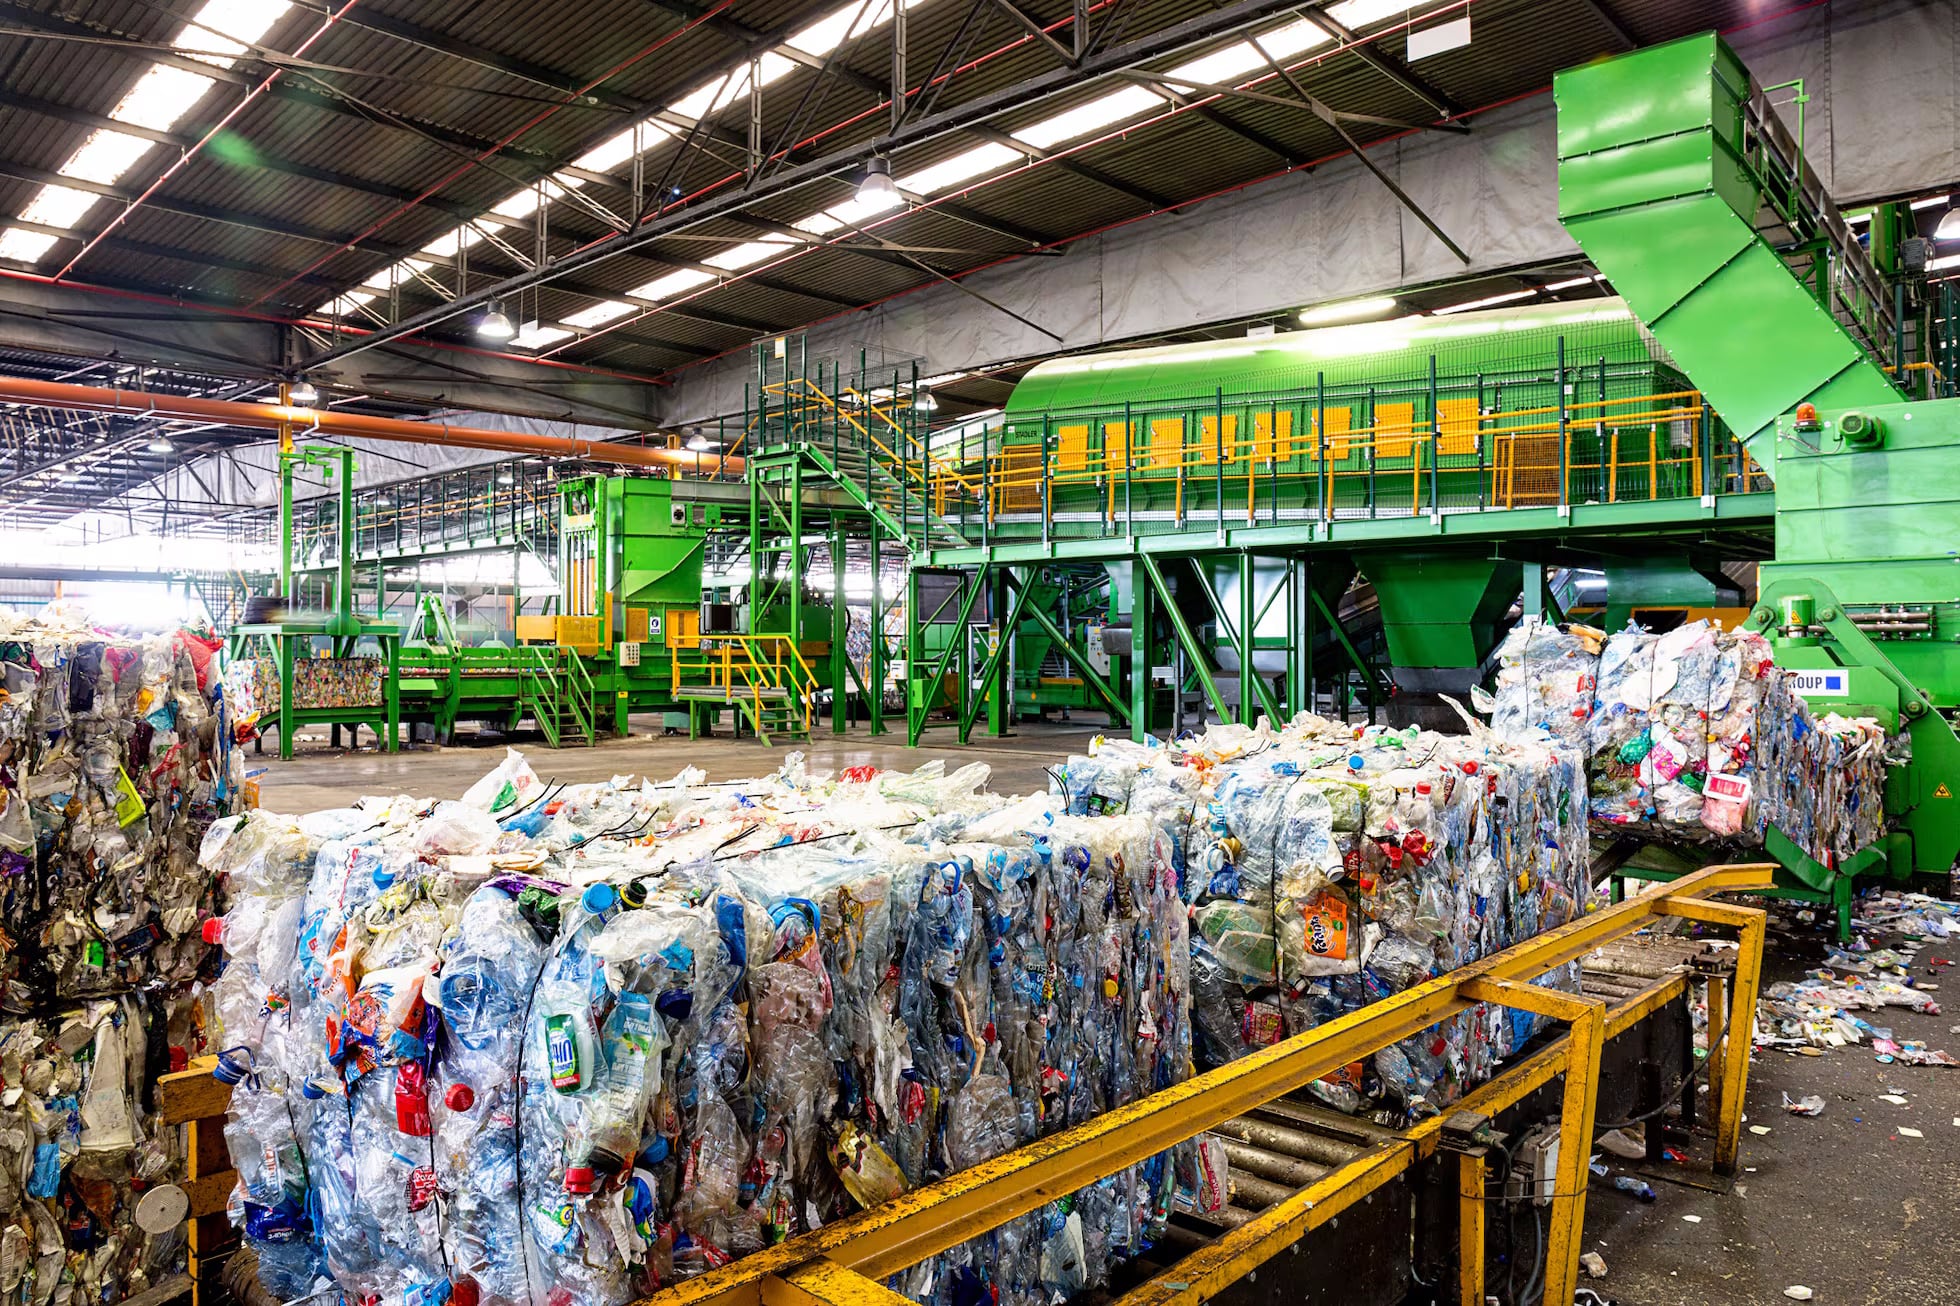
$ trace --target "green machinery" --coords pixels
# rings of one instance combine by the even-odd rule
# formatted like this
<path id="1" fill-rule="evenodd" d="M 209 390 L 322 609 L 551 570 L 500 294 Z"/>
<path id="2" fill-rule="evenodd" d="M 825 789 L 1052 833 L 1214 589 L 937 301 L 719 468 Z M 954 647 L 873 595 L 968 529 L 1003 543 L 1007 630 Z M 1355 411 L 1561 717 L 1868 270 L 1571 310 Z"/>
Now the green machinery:
<path id="1" fill-rule="evenodd" d="M 1819 866 L 1773 834 L 1786 892 L 1844 906 L 1856 873 L 1947 875 L 1960 849 L 1960 752 L 1946 714 L 1960 710 L 1960 517 L 1954 510 L 1960 405 L 1951 395 L 1950 295 L 1934 308 L 1914 283 L 1900 208 L 1877 210 L 1869 254 L 1803 162 L 1801 149 L 1726 45 L 1710 34 L 1567 72 L 1557 81 L 1561 217 L 1619 296 L 1053 360 L 1017 385 L 999 429 L 881 461 L 888 475 L 918 492 L 897 532 L 914 561 L 906 639 L 910 737 L 946 708 L 963 739 L 984 715 L 997 733 L 1025 706 L 1018 649 L 1031 631 L 1070 666 L 1084 706 L 1102 706 L 1136 737 L 1174 726 L 1187 688 L 1226 720 L 1366 703 L 1401 714 L 1479 681 L 1513 608 L 1553 616 L 1582 603 L 1615 619 L 1641 609 L 1715 610 L 1736 602 L 1722 562 L 1760 560 L 1761 600 L 1747 619 L 1771 634 L 1816 707 L 1873 715 L 1911 736 L 1913 760 L 1893 775 L 1889 837 L 1854 866 Z M 1059 593 L 1100 574 L 1111 580 L 1101 657 L 1061 630 Z M 1604 594 L 1553 590 L 1550 577 L 1581 567 L 1603 570 Z"/>
<path id="2" fill-rule="evenodd" d="M 279 757 L 290 759 L 298 726 L 328 725 L 337 743 L 343 726 L 356 734 L 366 724 L 389 752 L 398 747 L 401 626 L 356 612 L 351 531 L 342 530 L 326 606 L 320 611 L 299 610 L 295 587 L 293 521 L 293 477 L 298 470 L 312 466 L 337 487 L 338 521 L 348 523 L 353 513 L 353 453 L 351 449 L 311 446 L 295 449 L 282 447 L 278 460 L 281 548 L 278 598 L 283 609 L 270 620 L 237 624 L 231 631 L 228 650 L 233 660 L 252 659 L 268 669 L 277 687 L 277 702 L 263 706 L 259 729 L 276 729 Z M 380 677 L 365 675 L 367 663 L 355 657 L 362 641 L 372 641 L 382 652 Z M 372 680 L 374 692 L 346 692 L 353 687 L 365 691 Z"/>
<path id="3" fill-rule="evenodd" d="M 1948 384 L 1935 363 L 1951 353 L 1910 316 L 1893 214 L 1878 211 L 1868 251 L 1836 211 L 1763 92 L 1724 41 L 1707 33 L 1559 75 L 1557 85 L 1561 216 L 1574 237 L 1730 423 L 1776 485 L 1775 556 L 1760 568 L 1761 593 L 1749 625 L 1771 635 L 1779 663 L 1799 669 L 1805 696 L 1816 709 L 1871 716 L 1910 738 L 1911 763 L 1895 768 L 1888 784 L 1889 835 L 1852 865 L 1821 867 L 1773 831 L 1770 843 L 1796 894 L 1833 901 L 1842 913 L 1855 873 L 1948 876 L 1960 852 L 1960 748 L 1949 719 L 1960 703 L 1960 400 L 1901 401 L 1912 371 L 1924 370 L 1932 390 Z"/>

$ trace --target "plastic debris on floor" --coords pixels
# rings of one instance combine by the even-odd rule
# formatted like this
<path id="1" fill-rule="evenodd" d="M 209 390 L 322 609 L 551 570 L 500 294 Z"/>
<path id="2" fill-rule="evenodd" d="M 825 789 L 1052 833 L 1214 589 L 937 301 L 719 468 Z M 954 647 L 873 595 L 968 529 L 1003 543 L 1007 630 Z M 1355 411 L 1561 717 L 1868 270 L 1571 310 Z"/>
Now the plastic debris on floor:
<path id="1" fill-rule="evenodd" d="M 545 784 L 515 755 L 458 802 L 384 798 L 297 819 L 261 813 L 212 826 L 203 857 L 239 890 L 221 930 L 229 965 L 218 987 L 235 1089 L 227 1136 L 241 1180 L 233 1204 L 270 1290 L 289 1301 L 334 1282 L 352 1299 L 388 1303 L 623 1303 L 1181 1081 L 1190 1071 L 1189 948 L 1173 838 L 1138 816 L 1073 817 L 1047 795 L 1010 802 L 980 791 L 986 768 L 810 777 L 795 759 L 769 779 L 710 786 L 694 771 L 667 783 Z M 922 1302 L 1046 1302 L 1103 1282 L 1111 1265 L 1146 1248 L 1174 1205 L 1217 1206 L 1223 1184 L 1189 1143 L 900 1274 L 894 1285 Z"/>
<path id="2" fill-rule="evenodd" d="M 214 880 L 196 861 L 204 831 L 239 801 L 242 776 L 215 660 L 217 642 L 189 633 L 130 638 L 98 631 L 57 611 L 50 620 L 0 617 L 0 924 L 6 944 L 0 958 L 0 1164 L 19 1181 L 0 1202 L 0 1290 L 20 1302 L 121 1300 L 182 1268 L 182 1237 L 173 1227 L 147 1233 L 134 1218 L 138 1195 L 184 1174 L 173 1131 L 159 1127 L 145 1084 L 207 1048 L 198 981 L 213 956 L 201 930 L 216 908 Z"/>
<path id="3" fill-rule="evenodd" d="M 1200 1064 L 1218 1065 L 1558 925 L 1580 913 L 1590 891 L 1582 751 L 1576 747 L 1505 741 L 1479 726 L 1469 736 L 1343 725 L 1304 715 L 1282 729 L 1221 726 L 1173 749 L 1113 740 L 1067 762 L 1056 782 L 1073 811 L 1127 811 L 1182 845 L 1184 897 L 1192 904 L 1191 987 Z M 1343 1111 L 1382 1106 L 1397 1120 L 1433 1113 L 1488 1076 L 1492 1063 L 1527 1037 L 1535 1025 L 1523 1014 L 1480 1007 L 1314 1085 L 1317 1096 Z M 1545 981 L 1577 986 L 1575 971 Z"/>
<path id="4" fill-rule="evenodd" d="M 1500 647 L 1495 693 L 1472 696 L 1498 733 L 1508 738 L 1550 738 L 1586 750 L 1590 817 L 1602 831 L 1628 829 L 1680 839 L 1758 846 L 1772 824 L 1813 858 L 1833 866 L 1877 840 L 1883 824 L 1883 786 L 1888 767 L 1904 759 L 1907 737 L 1888 738 L 1873 720 L 1815 712 L 1793 691 L 1789 674 L 1774 665 L 1770 643 L 1755 633 L 1727 631 L 1700 620 L 1657 635 L 1633 625 L 1608 637 L 1586 626 L 1555 627 L 1528 620 L 1515 627 Z"/>

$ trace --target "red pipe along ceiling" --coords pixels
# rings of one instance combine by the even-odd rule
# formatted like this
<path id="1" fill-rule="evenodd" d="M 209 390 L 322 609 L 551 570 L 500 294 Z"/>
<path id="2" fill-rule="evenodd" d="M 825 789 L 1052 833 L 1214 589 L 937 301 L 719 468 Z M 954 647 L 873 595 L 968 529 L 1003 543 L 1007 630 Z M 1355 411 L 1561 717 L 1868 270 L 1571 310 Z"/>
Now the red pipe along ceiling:
<path id="1" fill-rule="evenodd" d="M 290 429 L 296 439 L 313 432 L 329 436 L 478 449 L 516 454 L 573 458 L 619 466 L 742 473 L 744 458 L 658 447 L 575 438 L 507 432 L 434 421 L 422 422 L 330 410 L 222 400 L 0 376 L 0 400 L 62 409 L 210 423 L 272 431 Z"/>

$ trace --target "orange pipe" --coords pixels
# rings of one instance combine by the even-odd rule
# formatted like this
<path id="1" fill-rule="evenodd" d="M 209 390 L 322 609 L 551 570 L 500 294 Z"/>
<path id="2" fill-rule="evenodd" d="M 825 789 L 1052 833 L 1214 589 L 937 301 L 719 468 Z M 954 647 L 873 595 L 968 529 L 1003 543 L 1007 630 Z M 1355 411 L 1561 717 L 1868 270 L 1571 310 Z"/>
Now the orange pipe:
<path id="1" fill-rule="evenodd" d="M 286 426 L 301 440 L 312 430 L 324 435 L 572 458 L 623 466 L 715 470 L 741 474 L 745 460 L 739 457 L 575 438 L 506 432 L 433 421 L 425 422 L 282 405 L 230 401 L 0 376 L 0 400 L 71 410 L 149 416 L 172 421 L 212 422 L 237 427 L 277 431 Z"/>

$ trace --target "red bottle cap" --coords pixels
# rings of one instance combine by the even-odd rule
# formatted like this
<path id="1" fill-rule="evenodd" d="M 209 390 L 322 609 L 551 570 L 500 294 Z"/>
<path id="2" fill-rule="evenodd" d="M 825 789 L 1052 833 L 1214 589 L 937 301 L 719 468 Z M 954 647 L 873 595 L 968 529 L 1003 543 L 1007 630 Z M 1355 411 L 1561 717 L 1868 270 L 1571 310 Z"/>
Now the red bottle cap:
<path id="1" fill-rule="evenodd" d="M 564 1175 L 564 1186 L 567 1192 L 575 1194 L 590 1194 L 595 1187 L 596 1177 L 594 1170 L 588 1166 L 573 1166 L 567 1168 Z"/>
<path id="2" fill-rule="evenodd" d="M 474 1092 L 468 1084 L 457 1083 L 449 1086 L 445 1093 L 444 1102 L 449 1109 L 460 1112 L 469 1110 L 473 1106 L 475 1099 Z"/>
<path id="3" fill-rule="evenodd" d="M 222 917 L 210 917 L 203 922 L 201 928 L 201 935 L 204 942 L 211 945 L 218 945 L 222 943 L 223 937 L 224 922 Z"/>
<path id="4" fill-rule="evenodd" d="M 450 1300 L 451 1306 L 479 1306 L 480 1294 L 479 1286 L 473 1279 L 463 1278 L 452 1282 Z"/>

